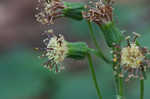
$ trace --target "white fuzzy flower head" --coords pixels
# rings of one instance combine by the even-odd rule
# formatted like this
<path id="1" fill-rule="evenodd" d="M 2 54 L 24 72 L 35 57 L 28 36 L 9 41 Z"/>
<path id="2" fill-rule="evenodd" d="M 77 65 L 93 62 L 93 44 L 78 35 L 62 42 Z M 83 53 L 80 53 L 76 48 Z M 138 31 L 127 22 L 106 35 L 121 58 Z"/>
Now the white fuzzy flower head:
<path id="1" fill-rule="evenodd" d="M 132 68 L 139 68 L 145 57 L 142 53 L 139 47 L 139 45 L 138 47 L 135 43 L 131 43 L 133 44 L 130 44 L 130 46 L 128 46 L 122 49 L 121 54 L 121 65 L 122 65 Z"/>
<path id="2" fill-rule="evenodd" d="M 47 46 L 47 50 L 48 48 L 46 56 L 49 58 L 47 59 L 53 59 L 54 57 L 55 62 L 58 63 L 62 62 L 64 59 L 66 55 L 67 51 L 67 46 L 66 41 L 65 41 L 63 36 L 61 35 L 57 36 L 59 37 L 56 36 L 52 37 L 49 41 L 48 45 Z"/>
<path id="3" fill-rule="evenodd" d="M 64 60 L 66 56 L 66 55 L 68 52 L 67 42 L 65 41 L 63 36 L 59 34 L 60 35 L 56 36 L 54 35 L 52 38 L 44 40 L 44 42 L 48 40 L 48 43 L 45 45 L 47 45 L 45 54 L 43 55 L 46 56 L 48 58 L 48 62 L 47 62 L 43 65 L 51 71 L 55 72 L 59 72 L 65 68 L 63 67 L 62 63 Z"/>

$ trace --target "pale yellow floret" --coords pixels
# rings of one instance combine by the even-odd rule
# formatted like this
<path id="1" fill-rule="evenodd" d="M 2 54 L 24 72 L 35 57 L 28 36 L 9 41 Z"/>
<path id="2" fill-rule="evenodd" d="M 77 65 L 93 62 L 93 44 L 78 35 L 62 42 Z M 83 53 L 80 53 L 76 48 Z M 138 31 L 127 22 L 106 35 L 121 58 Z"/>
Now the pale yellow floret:
<path id="1" fill-rule="evenodd" d="M 113 58 L 113 62 L 117 62 L 117 58 Z"/>
<path id="2" fill-rule="evenodd" d="M 58 64 L 64 61 L 64 57 L 65 58 L 68 51 L 67 44 L 67 42 L 65 41 L 63 36 L 59 36 L 61 37 L 59 38 L 55 36 L 51 38 L 47 46 L 47 49 L 54 49 L 52 50 L 47 50 L 47 54 L 46 55 L 50 61 L 52 58 L 57 65 L 58 62 Z M 61 42 L 62 43 L 59 42 L 60 40 Z"/>
<path id="3" fill-rule="evenodd" d="M 127 66 L 133 68 L 139 68 L 141 64 L 141 63 L 144 59 L 145 57 L 142 53 L 138 46 L 134 43 L 130 44 L 130 46 L 123 48 L 121 52 L 121 65 Z"/>

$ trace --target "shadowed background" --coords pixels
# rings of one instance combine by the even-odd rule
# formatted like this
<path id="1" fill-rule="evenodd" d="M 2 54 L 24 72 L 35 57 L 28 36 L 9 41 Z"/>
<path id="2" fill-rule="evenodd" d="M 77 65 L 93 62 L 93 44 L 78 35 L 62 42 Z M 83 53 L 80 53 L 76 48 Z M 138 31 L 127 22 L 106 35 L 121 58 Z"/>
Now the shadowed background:
<path id="1" fill-rule="evenodd" d="M 48 28 L 36 22 L 34 16 L 36 12 L 35 9 L 38 0 L 0 0 L 0 99 L 97 99 L 96 91 L 94 87 L 90 72 L 88 68 L 87 60 L 80 61 L 76 61 L 67 59 L 64 64 L 66 66 L 66 70 L 64 72 L 56 74 L 51 73 L 41 65 L 45 61 L 42 59 L 37 58 L 41 54 L 34 51 L 33 48 L 42 46 L 42 38 L 40 34 L 41 33 Z M 114 16 L 119 27 L 123 30 L 127 31 L 125 35 L 130 35 L 131 32 L 136 32 L 142 34 L 141 38 L 138 40 L 145 46 L 150 47 L 150 15 L 149 10 L 150 12 L 150 0 L 116 0 L 115 6 L 115 12 Z M 62 33 L 65 37 L 67 41 L 75 42 L 76 41 L 85 41 L 90 47 L 95 48 L 90 37 L 87 25 L 85 21 L 75 21 L 71 19 L 62 18 L 55 21 L 57 23 L 49 28 L 53 28 L 56 33 Z M 95 63 L 94 63 L 98 81 L 100 85 L 104 99 L 116 99 L 112 71 L 111 67 L 103 61 L 98 59 L 98 60 L 94 58 Z M 125 88 L 127 99 L 139 99 L 139 81 L 132 81 L 125 84 Z M 102 48 L 104 53 L 108 54 L 106 49 L 107 47 L 104 41 L 102 33 L 98 33 L 98 28 L 94 25 L 95 30 L 99 43 Z M 150 82 L 149 76 L 145 83 L 145 99 L 149 99 Z M 77 2 L 81 0 L 73 0 Z M 81 2 L 87 2 L 86 0 Z M 74 1 L 72 0 L 66 0 L 69 1 Z"/>

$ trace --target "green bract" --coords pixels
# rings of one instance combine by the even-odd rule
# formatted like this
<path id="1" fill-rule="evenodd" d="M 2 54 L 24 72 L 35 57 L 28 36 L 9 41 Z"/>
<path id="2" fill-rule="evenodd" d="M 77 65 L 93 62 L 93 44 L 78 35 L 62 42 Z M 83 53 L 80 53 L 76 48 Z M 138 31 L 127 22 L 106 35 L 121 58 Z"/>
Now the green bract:
<path id="1" fill-rule="evenodd" d="M 123 38 L 123 37 L 120 31 L 115 25 L 113 22 L 108 22 L 110 23 L 99 25 L 99 26 L 104 35 L 106 42 L 109 47 L 113 47 L 115 43 L 116 46 L 116 44 L 120 44 L 120 43 Z"/>
<path id="2" fill-rule="evenodd" d="M 63 9 L 63 12 L 64 16 L 74 19 L 78 20 L 82 20 L 83 19 L 82 14 L 83 9 L 84 11 L 84 4 L 82 3 L 74 3 L 68 2 L 64 2 L 64 6 L 67 7 Z"/>
<path id="3" fill-rule="evenodd" d="M 88 53 L 89 48 L 88 47 L 86 43 L 82 42 L 70 43 L 70 41 L 67 45 L 68 46 L 68 50 L 67 57 L 69 58 L 78 59 L 81 60 L 79 59 L 84 59 Z"/>

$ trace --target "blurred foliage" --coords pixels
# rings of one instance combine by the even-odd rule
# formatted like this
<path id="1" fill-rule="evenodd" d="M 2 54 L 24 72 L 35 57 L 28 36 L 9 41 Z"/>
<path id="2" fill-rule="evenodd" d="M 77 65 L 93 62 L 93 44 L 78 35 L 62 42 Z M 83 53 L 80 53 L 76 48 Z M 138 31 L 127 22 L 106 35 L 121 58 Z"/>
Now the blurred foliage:
<path id="1" fill-rule="evenodd" d="M 50 88 L 49 90 L 54 87 L 55 88 L 55 83 L 52 81 L 50 73 L 41 67 L 41 60 L 38 59 L 36 54 L 33 53 L 28 50 L 27 51 L 21 48 L 21 49 L 17 47 L 17 48 L 10 51 L 5 54 L 1 55 L 0 60 L 0 99 L 21 99 L 19 98 L 27 99 L 24 97 L 27 97 L 37 95 L 37 93 L 41 93 L 44 90 L 48 88 L 46 87 Z M 50 82 L 48 85 L 47 82 Z"/>

